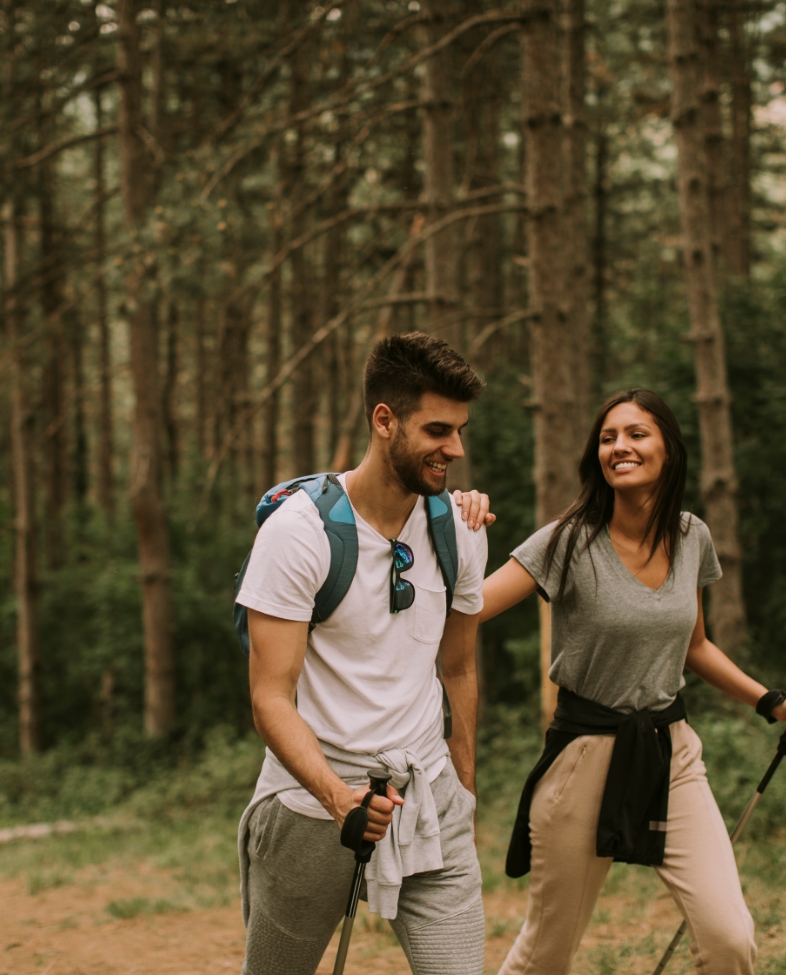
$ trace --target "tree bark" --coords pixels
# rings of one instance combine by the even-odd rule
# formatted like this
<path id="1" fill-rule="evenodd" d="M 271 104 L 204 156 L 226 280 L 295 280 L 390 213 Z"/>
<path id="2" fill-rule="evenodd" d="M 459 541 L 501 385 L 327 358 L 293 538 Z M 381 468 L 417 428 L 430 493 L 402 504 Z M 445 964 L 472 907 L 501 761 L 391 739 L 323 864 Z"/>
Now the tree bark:
<path id="1" fill-rule="evenodd" d="M 70 340 L 74 391 L 73 410 L 73 458 L 72 463 L 74 500 L 81 510 L 84 510 L 89 485 L 88 462 L 88 444 L 85 411 L 85 398 L 84 343 L 83 324 L 78 314 L 71 310 L 68 332 Z"/>
<path id="2" fill-rule="evenodd" d="M 482 189 L 499 184 L 499 118 L 502 88 L 501 80 L 492 54 L 488 54 L 464 79 L 464 111 L 467 127 L 467 159 L 461 191 Z M 471 220 L 467 234 L 468 294 L 471 316 L 464 346 L 469 350 L 484 327 L 499 318 L 503 302 L 501 243 L 503 238 L 501 217 L 491 213 Z M 509 345 L 507 333 L 500 331 L 489 341 L 485 342 L 479 355 L 479 365 L 486 366 Z"/>
<path id="3" fill-rule="evenodd" d="M 266 328 L 266 375 L 269 382 L 278 374 L 281 362 L 282 310 L 282 292 L 281 269 L 276 267 L 269 279 L 268 312 Z M 278 456 L 277 438 L 280 408 L 280 397 L 278 389 L 268 399 L 263 410 L 263 458 L 262 489 L 267 490 L 278 482 L 276 476 Z M 280 212 L 276 206 L 271 211 L 271 253 L 278 253 L 283 243 Z"/>
<path id="4" fill-rule="evenodd" d="M 586 58 L 585 51 L 586 21 L 584 0 L 563 0 L 563 67 L 565 140 L 565 226 L 567 254 L 567 290 L 572 341 L 576 415 L 574 429 L 574 457 L 580 457 L 590 424 L 592 399 L 591 353 L 592 346 L 592 328 L 587 306 L 589 285 L 586 201 L 588 193 L 586 167 L 586 152 L 587 132 L 585 98 L 586 94 Z"/>
<path id="5" fill-rule="evenodd" d="M 308 357 L 298 368 L 293 378 L 292 410 L 293 414 L 294 465 L 298 474 L 310 473 L 315 469 L 315 435 L 314 423 L 318 399 L 316 393 L 313 357 Z M 304 346 L 313 334 L 312 279 L 306 248 L 298 247 L 291 256 L 290 298 L 292 343 L 295 350 Z M 281 160 L 285 196 L 291 208 L 299 206 L 306 190 L 306 164 L 303 132 L 299 127 L 290 145 L 282 144 Z M 309 46 L 301 43 L 287 59 L 290 67 L 289 112 L 292 116 L 307 108 L 309 103 Z M 307 211 L 301 211 L 289 224 L 289 239 L 296 239 L 306 231 Z"/>
<path id="6" fill-rule="evenodd" d="M 219 330 L 217 354 L 216 397 L 217 402 L 214 429 L 214 449 L 218 450 L 227 432 L 233 428 L 239 416 L 247 412 L 249 371 L 248 348 L 251 320 L 250 300 L 247 294 L 239 298 L 232 297 L 231 293 L 238 290 L 246 272 L 246 256 L 237 252 L 233 255 L 228 253 L 222 264 L 232 269 L 226 284 L 230 296 L 224 302 Z M 236 472 L 241 473 L 247 466 L 248 452 L 252 442 L 251 437 L 252 424 L 249 420 L 240 436 L 234 438 L 231 454 Z"/>
<path id="7" fill-rule="evenodd" d="M 424 178 L 424 200 L 427 226 L 450 214 L 453 207 L 454 184 L 453 81 L 448 48 L 425 60 L 424 65 L 422 99 Z M 458 282 L 458 256 L 453 227 L 430 237 L 425 243 L 426 289 L 430 297 L 428 313 L 429 329 L 460 351 L 463 346 L 462 325 L 455 320 L 459 305 Z M 424 46 L 437 43 L 450 28 L 447 0 L 428 0 L 423 5 L 424 26 L 422 30 Z"/>
<path id="8" fill-rule="evenodd" d="M 422 96 L 424 179 L 423 199 L 426 211 L 426 225 L 434 223 L 448 215 L 454 207 L 454 81 L 449 47 L 426 59 L 424 66 Z M 465 336 L 465 324 L 461 317 L 458 278 L 459 258 L 455 229 L 451 227 L 428 238 L 424 246 L 425 256 L 426 290 L 429 295 L 428 320 L 429 331 L 448 342 L 458 353 L 465 354 L 468 346 Z M 422 9 L 425 20 L 422 32 L 424 46 L 435 44 L 447 33 L 451 26 L 449 0 L 425 0 Z M 451 490 L 471 488 L 471 464 L 469 452 L 469 439 L 464 437 L 465 456 L 460 460 L 453 460 L 448 469 L 448 485 Z"/>
<path id="9" fill-rule="evenodd" d="M 40 751 L 42 746 L 41 719 L 41 657 L 38 624 L 38 592 L 35 535 L 35 502 L 30 453 L 32 442 L 32 415 L 28 405 L 25 387 L 26 365 L 23 354 L 21 306 L 16 292 L 18 279 L 19 243 L 18 214 L 13 200 L 8 200 L 3 209 L 5 256 L 5 319 L 10 360 L 10 429 L 13 496 L 15 507 L 15 540 L 14 588 L 17 604 L 18 693 L 20 751 L 24 754 Z"/>
<path id="10" fill-rule="evenodd" d="M 608 200 L 607 171 L 609 151 L 609 137 L 606 131 L 604 119 L 600 118 L 595 139 L 595 168 L 593 185 L 594 205 L 594 226 L 592 259 L 593 271 L 593 298 L 594 312 L 592 345 L 596 392 L 600 392 L 605 375 L 605 361 L 607 301 Z"/>
<path id="11" fill-rule="evenodd" d="M 40 254 L 43 277 L 40 295 L 45 324 L 45 358 L 42 376 L 42 398 L 44 425 L 44 452 L 45 492 L 47 515 L 45 522 L 46 553 L 48 565 L 54 569 L 62 563 L 62 519 L 68 496 L 68 473 L 65 404 L 65 381 L 64 370 L 67 359 L 60 308 L 62 299 L 62 279 L 57 267 L 61 260 L 55 224 L 51 159 L 40 163 L 38 187 L 40 230 Z"/>
<path id="12" fill-rule="evenodd" d="M 745 5 L 743 0 L 732 0 L 729 17 L 731 101 L 732 108 L 731 157 L 732 177 L 731 181 L 729 229 L 725 249 L 726 259 L 731 272 L 745 279 L 749 278 L 751 267 L 751 155 L 750 151 L 752 104 L 750 54 L 745 34 Z"/>
<path id="13" fill-rule="evenodd" d="M 180 441 L 177 414 L 176 396 L 178 367 L 178 309 L 174 300 L 170 300 L 168 309 L 166 335 L 166 363 L 162 397 L 163 428 L 165 435 L 165 467 L 170 486 L 174 484 L 178 472 L 180 453 Z"/>
<path id="14" fill-rule="evenodd" d="M 539 527 L 553 520 L 574 498 L 578 487 L 575 424 L 577 398 L 572 373 L 574 358 L 568 351 L 573 341 L 567 285 L 567 266 L 565 202 L 565 131 L 560 101 L 561 79 L 561 54 L 558 0 L 525 0 L 523 8 L 526 18 L 522 33 L 522 51 L 526 81 L 523 92 L 523 117 L 525 136 L 525 183 L 529 208 L 527 231 L 529 277 L 530 345 L 535 451 L 536 522 Z M 541 626 L 542 717 L 545 724 L 552 718 L 556 692 L 547 675 L 550 664 L 550 630 L 546 604 L 541 605 Z"/>
<path id="15" fill-rule="evenodd" d="M 205 309 L 206 299 L 200 285 L 198 293 L 194 297 L 194 309 L 196 356 L 195 394 L 196 400 L 196 444 L 199 457 L 203 459 L 207 458 L 207 436 L 208 420 L 207 397 L 207 356 L 205 327 L 206 321 Z"/>
<path id="16" fill-rule="evenodd" d="M 719 316 L 715 285 L 708 192 L 700 118 L 700 69 L 695 26 L 695 10 L 690 0 L 666 0 L 670 71 L 672 80 L 672 116 L 678 151 L 678 186 L 690 321 L 690 338 L 694 345 L 697 390 L 696 399 L 699 415 L 702 452 L 701 487 L 707 519 L 724 575 L 712 590 L 710 621 L 715 641 L 727 652 L 739 651 L 745 638 L 745 615 L 741 579 L 741 552 L 738 538 L 737 483 L 734 465 L 732 431 L 723 334 Z"/>
<path id="17" fill-rule="evenodd" d="M 723 245 L 728 235 L 728 194 L 727 159 L 720 100 L 721 78 L 719 40 L 719 0 L 696 0 L 696 10 L 701 71 L 701 115 L 700 124 L 703 136 L 707 175 L 707 186 L 711 240 L 716 271 L 725 262 Z"/>
<path id="18" fill-rule="evenodd" d="M 135 246 L 126 280 L 126 302 L 130 326 L 131 368 L 135 393 L 135 403 L 129 485 L 131 502 L 139 543 L 145 652 L 145 730 L 152 735 L 164 734 L 175 721 L 175 681 L 170 546 L 166 507 L 161 493 L 160 400 L 154 303 L 154 268 L 140 247 Z M 140 135 L 142 128 L 141 102 L 142 80 L 135 0 L 118 0 L 118 67 L 120 75 L 120 97 L 118 123 L 121 186 L 127 230 L 132 239 L 140 232 L 154 195 L 154 174 L 151 159 Z"/>
<path id="19" fill-rule="evenodd" d="M 113 466 L 113 429 L 111 355 L 110 335 L 107 308 L 107 294 L 104 270 L 106 260 L 105 225 L 104 141 L 98 138 L 95 143 L 94 166 L 95 192 L 95 217 L 94 242 L 99 273 L 96 280 L 96 310 L 99 333 L 99 373 L 100 379 L 99 412 L 98 489 L 99 505 L 111 522 L 114 513 Z M 103 126 L 102 87 L 97 87 L 94 93 L 95 120 L 97 130 Z"/>
<path id="20" fill-rule="evenodd" d="M 336 472 L 343 472 L 351 468 L 354 439 L 360 424 L 360 418 L 363 412 L 363 397 L 362 382 L 359 380 L 353 383 L 353 389 L 331 462 L 330 469 Z M 391 302 L 382 306 L 378 316 L 376 329 L 368 345 L 367 353 L 371 351 L 374 345 L 389 334 L 393 317 L 395 305 Z M 387 297 L 393 299 L 399 295 L 403 288 L 407 279 L 413 252 L 411 249 L 396 269 L 392 277 Z M 410 232 L 411 237 L 418 236 L 424 225 L 424 218 L 418 214 L 414 219 Z"/>

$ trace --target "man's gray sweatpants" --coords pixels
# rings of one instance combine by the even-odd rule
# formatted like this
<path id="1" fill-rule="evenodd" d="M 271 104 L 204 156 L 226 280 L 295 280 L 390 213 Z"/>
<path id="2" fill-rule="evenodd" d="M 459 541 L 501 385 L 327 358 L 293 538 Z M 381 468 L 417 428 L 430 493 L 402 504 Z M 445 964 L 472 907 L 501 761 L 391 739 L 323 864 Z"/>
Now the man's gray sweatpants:
<path id="1" fill-rule="evenodd" d="M 333 821 L 313 819 L 287 809 L 275 796 L 260 803 L 249 821 L 249 871 L 248 888 L 250 907 L 243 975 L 313 975 L 345 910 L 355 863 L 353 853 L 340 845 L 338 825 Z M 399 896 L 397 917 L 390 924 L 403 947 L 414 975 L 482 975 L 484 967 L 484 918 L 481 894 L 481 875 L 474 845 L 474 798 L 460 783 L 450 759 L 431 786 L 439 819 L 443 869 L 405 877 Z"/>

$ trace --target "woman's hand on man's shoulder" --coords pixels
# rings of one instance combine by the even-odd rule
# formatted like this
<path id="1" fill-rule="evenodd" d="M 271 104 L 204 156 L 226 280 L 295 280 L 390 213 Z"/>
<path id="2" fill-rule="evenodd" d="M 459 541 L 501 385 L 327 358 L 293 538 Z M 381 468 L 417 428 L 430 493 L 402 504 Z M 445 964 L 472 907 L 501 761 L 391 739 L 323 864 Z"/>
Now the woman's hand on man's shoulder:
<path id="1" fill-rule="evenodd" d="M 476 531 L 484 526 L 488 527 L 496 521 L 496 515 L 490 512 L 490 501 L 489 496 L 474 490 L 466 492 L 456 489 L 453 493 L 454 502 L 462 509 L 462 519 L 466 522 L 469 529 Z"/>

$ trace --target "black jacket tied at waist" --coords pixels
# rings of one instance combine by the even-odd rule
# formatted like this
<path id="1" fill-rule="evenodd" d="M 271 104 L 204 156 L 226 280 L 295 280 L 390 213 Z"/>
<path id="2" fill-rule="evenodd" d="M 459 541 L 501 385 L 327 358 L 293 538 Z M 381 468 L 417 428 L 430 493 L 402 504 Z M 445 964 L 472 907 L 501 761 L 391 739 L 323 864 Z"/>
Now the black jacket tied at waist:
<path id="1" fill-rule="evenodd" d="M 644 710 L 631 713 L 623 713 L 560 688 L 553 722 L 547 732 L 544 752 L 532 770 L 524 785 L 506 861 L 506 873 L 511 877 L 519 877 L 529 872 L 531 863 L 531 843 L 529 829 L 530 808 L 536 785 L 566 746 L 582 735 L 608 735 L 616 737 L 602 800 L 597 833 L 596 850 L 598 857 L 611 857 L 622 862 L 658 866 L 662 864 L 665 850 L 672 748 L 669 725 L 686 718 L 684 703 L 679 694 L 671 705 L 659 712 Z"/>

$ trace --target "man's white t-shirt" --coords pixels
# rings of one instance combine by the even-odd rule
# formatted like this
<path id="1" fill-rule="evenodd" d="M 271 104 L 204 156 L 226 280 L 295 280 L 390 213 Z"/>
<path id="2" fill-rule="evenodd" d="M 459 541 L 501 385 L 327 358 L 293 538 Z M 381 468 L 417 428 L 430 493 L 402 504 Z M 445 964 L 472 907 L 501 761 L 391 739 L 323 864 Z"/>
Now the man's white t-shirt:
<path id="1" fill-rule="evenodd" d="M 442 692 L 434 666 L 445 623 L 446 601 L 445 585 L 429 535 L 424 499 L 419 499 L 398 538 L 413 550 L 415 564 L 401 576 L 415 586 L 415 599 L 411 608 L 392 615 L 388 609 L 392 556 L 390 543 L 353 510 L 358 534 L 358 564 L 350 589 L 331 617 L 312 630 L 297 688 L 297 710 L 318 739 L 349 752 L 375 754 L 389 749 L 417 747 L 422 755 L 440 754 L 441 760 L 427 769 L 430 782 L 443 770 L 447 749 L 442 740 Z M 311 620 L 315 596 L 329 573 L 330 545 L 317 509 L 305 492 L 297 491 L 260 528 L 237 601 L 244 606 L 283 619 L 306 622 Z M 482 609 L 482 585 L 487 555 L 486 530 L 470 531 L 461 519 L 461 509 L 451 502 L 456 528 L 459 565 L 452 607 L 471 616 Z M 316 818 L 331 818 L 322 805 L 292 779 L 292 788 L 278 793 L 280 801 L 289 808 Z M 280 765 L 269 749 L 264 762 Z M 346 490 L 346 474 L 338 478 Z"/>

